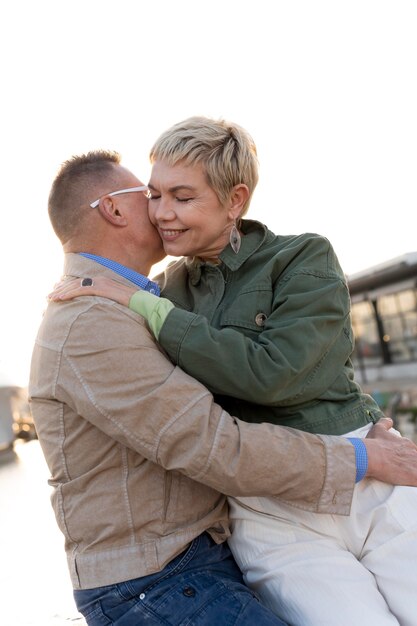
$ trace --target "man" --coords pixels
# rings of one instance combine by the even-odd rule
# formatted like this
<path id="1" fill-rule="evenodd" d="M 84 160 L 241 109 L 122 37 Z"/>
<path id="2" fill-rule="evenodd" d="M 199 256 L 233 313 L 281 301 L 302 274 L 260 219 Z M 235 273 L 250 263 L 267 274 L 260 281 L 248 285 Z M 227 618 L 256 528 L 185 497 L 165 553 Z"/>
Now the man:
<path id="1" fill-rule="evenodd" d="M 322 437 L 265 424 L 245 424 L 223 412 L 203 386 L 170 363 L 152 339 L 143 318 L 112 301 L 96 297 L 85 297 L 62 303 L 51 303 L 46 312 L 34 348 L 29 389 L 37 433 L 51 472 L 52 500 L 58 523 L 66 539 L 66 550 L 76 603 L 89 624 L 206 624 L 282 624 L 258 602 L 243 582 L 225 542 L 229 534 L 228 513 L 225 495 L 272 495 L 306 510 L 348 515 L 356 474 L 370 475 L 388 482 L 417 485 L 417 450 L 410 441 L 390 437 L 382 425 L 375 427 L 382 438 L 352 443 L 342 438 Z M 156 293 L 159 288 L 147 278 L 152 266 L 163 257 L 161 242 L 148 218 L 146 186 L 120 164 L 119 154 L 100 151 L 71 159 L 63 165 L 53 184 L 49 199 L 49 217 L 66 253 L 64 274 L 88 284 L 102 274 Z"/>

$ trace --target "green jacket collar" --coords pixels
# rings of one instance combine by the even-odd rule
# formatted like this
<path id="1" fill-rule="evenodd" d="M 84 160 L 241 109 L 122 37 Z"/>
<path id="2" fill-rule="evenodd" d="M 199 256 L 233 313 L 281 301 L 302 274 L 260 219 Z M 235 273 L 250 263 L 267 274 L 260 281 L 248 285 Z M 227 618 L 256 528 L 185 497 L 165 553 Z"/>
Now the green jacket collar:
<path id="1" fill-rule="evenodd" d="M 235 254 L 229 243 L 220 255 L 220 260 L 219 265 L 223 264 L 232 271 L 238 270 L 262 245 L 267 240 L 268 236 L 273 236 L 266 226 L 256 220 L 242 220 L 240 230 L 243 233 L 239 253 Z M 189 275 L 191 283 L 196 286 L 199 282 L 201 277 L 202 268 L 209 265 L 213 266 L 213 263 L 208 263 L 198 257 L 188 257 L 186 260 L 186 265 Z"/>

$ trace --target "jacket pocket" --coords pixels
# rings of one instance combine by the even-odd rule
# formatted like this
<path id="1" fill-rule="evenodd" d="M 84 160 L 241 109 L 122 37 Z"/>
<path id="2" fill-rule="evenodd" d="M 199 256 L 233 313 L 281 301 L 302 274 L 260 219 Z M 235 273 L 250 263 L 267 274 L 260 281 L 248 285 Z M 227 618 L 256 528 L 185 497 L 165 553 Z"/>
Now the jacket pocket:
<path id="1" fill-rule="evenodd" d="M 240 330 L 245 329 L 255 334 L 260 334 L 267 323 L 272 310 L 273 294 L 271 288 L 261 288 L 257 288 L 249 289 L 241 292 L 235 296 L 233 302 L 225 308 L 221 316 L 220 322 L 222 327 L 235 327 Z"/>
<path id="2" fill-rule="evenodd" d="M 163 522 L 169 524 L 173 524 L 176 529 L 183 524 L 188 526 L 195 522 L 199 521 L 217 506 L 219 498 L 224 498 L 219 493 L 204 484 L 194 481 L 178 472 L 172 471 L 166 473 L 164 501 Z"/>

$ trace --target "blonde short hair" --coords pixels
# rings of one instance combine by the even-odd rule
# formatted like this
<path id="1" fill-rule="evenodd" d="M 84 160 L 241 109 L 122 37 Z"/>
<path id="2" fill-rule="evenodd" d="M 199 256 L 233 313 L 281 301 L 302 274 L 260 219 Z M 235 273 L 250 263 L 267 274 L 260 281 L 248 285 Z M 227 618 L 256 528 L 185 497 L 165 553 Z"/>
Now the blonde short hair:
<path id="1" fill-rule="evenodd" d="M 181 161 L 188 165 L 201 164 L 204 169 L 209 186 L 213 189 L 222 204 L 226 202 L 233 187 L 239 184 L 245 184 L 249 190 L 249 195 L 242 216 L 247 212 L 254 191 L 258 181 L 258 163 L 256 146 L 252 138 L 247 131 L 238 125 L 221 119 L 217 120 L 201 116 L 194 116 L 174 125 L 161 134 L 152 147 L 150 153 L 150 162 L 154 163 L 157 159 L 165 161 L 171 166 Z"/>

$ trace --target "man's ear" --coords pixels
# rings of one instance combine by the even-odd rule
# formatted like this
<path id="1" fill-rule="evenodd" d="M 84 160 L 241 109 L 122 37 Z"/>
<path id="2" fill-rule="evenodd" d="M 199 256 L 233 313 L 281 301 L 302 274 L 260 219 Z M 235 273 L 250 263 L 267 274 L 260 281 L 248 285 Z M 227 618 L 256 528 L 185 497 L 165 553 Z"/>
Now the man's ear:
<path id="1" fill-rule="evenodd" d="M 109 196 L 105 196 L 100 199 L 99 204 L 97 208 L 103 218 L 109 222 L 116 226 L 127 226 L 127 220 L 121 212 L 118 204 L 117 199 Z"/>
<path id="2" fill-rule="evenodd" d="M 249 197 L 249 188 L 244 184 L 239 184 L 234 186 L 232 190 L 230 195 L 229 214 L 229 219 L 235 220 L 239 218 L 243 211 L 247 201 Z"/>

